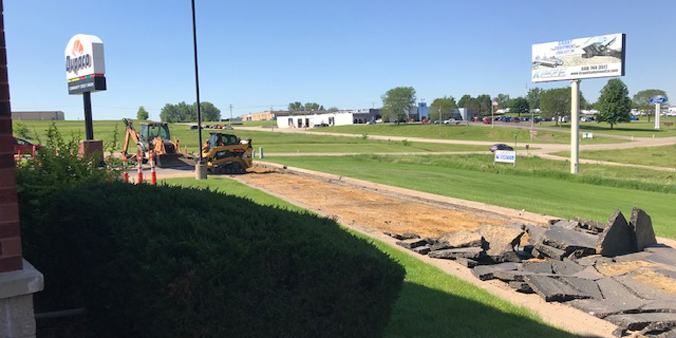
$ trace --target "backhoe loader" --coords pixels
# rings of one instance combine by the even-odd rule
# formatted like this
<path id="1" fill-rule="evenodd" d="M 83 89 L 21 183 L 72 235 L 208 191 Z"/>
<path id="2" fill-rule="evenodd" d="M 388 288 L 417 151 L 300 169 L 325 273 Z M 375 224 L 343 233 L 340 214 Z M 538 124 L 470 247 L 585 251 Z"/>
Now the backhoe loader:
<path id="1" fill-rule="evenodd" d="M 134 141 L 137 145 L 138 149 L 143 155 L 144 164 L 153 153 L 157 161 L 156 165 L 161 168 L 186 166 L 195 165 L 195 161 L 193 156 L 189 154 L 181 154 L 178 140 L 171 141 L 169 129 L 167 123 L 155 122 L 140 123 L 141 129 L 140 133 L 135 130 L 130 120 L 124 119 L 126 127 L 125 138 L 122 150 L 122 154 L 128 158 L 134 157 L 134 154 L 127 154 L 130 139 Z"/>

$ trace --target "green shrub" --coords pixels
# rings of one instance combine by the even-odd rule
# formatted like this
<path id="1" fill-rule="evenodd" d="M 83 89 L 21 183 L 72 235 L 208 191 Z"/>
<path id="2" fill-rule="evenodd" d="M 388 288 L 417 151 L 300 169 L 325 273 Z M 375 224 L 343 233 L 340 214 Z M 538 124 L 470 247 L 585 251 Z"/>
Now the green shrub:
<path id="1" fill-rule="evenodd" d="M 20 195 L 26 258 L 45 274 L 46 290 L 36 295 L 36 311 L 44 311 L 83 306 L 88 310 L 91 336 L 104 337 L 376 337 L 382 335 L 403 280 L 404 269 L 370 244 L 347 233 L 330 219 L 258 205 L 248 200 L 211 191 L 165 186 L 137 186 L 115 182 L 106 182 L 56 189 L 47 194 L 36 194 L 24 189 Z M 37 212 L 22 201 L 39 198 L 42 206 Z"/>
<path id="2" fill-rule="evenodd" d="M 118 173 L 108 171 L 101 167 L 90 157 L 78 157 L 79 142 L 75 134 L 65 140 L 53 122 L 47 131 L 45 143 L 38 149 L 35 158 L 25 161 L 19 162 L 17 166 L 17 181 L 19 190 L 43 191 L 44 192 L 59 188 L 81 184 L 114 180 L 119 177 Z"/>

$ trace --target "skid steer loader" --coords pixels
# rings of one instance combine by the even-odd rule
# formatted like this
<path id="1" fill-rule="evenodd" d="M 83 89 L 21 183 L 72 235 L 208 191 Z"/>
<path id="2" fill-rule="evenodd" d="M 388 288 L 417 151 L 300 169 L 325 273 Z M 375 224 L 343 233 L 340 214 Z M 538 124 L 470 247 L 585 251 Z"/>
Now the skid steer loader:
<path id="1" fill-rule="evenodd" d="M 195 166 L 195 160 L 193 155 L 180 153 L 179 140 L 171 141 L 169 129 L 167 123 L 153 122 L 141 123 L 141 131 L 140 133 L 135 130 L 130 120 L 124 119 L 126 127 L 125 138 L 121 154 L 129 159 L 135 159 L 135 154 L 127 154 L 130 141 L 131 139 L 137 144 L 137 148 L 143 155 L 143 163 L 147 162 L 148 158 L 154 154 L 157 162 L 156 165 L 161 168 L 189 166 Z"/>
<path id="2" fill-rule="evenodd" d="M 253 151 L 251 139 L 240 139 L 235 135 L 220 133 L 210 133 L 209 139 L 202 149 L 202 155 L 206 162 L 208 172 L 214 174 L 242 174 L 248 172 L 245 170 L 252 166 L 252 155 Z"/>

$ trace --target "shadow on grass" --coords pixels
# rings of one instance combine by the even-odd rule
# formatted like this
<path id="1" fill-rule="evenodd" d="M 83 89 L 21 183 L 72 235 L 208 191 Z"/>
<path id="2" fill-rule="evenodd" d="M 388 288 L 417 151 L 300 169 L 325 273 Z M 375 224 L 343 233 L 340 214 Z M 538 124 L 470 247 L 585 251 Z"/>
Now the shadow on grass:
<path id="1" fill-rule="evenodd" d="M 504 312 L 497 308 L 469 299 L 432 289 L 415 283 L 405 282 L 396 303 L 388 326 L 385 332 L 385 337 L 389 338 L 402 337 L 549 337 L 575 337 L 574 335 L 539 322 L 525 316 Z"/>

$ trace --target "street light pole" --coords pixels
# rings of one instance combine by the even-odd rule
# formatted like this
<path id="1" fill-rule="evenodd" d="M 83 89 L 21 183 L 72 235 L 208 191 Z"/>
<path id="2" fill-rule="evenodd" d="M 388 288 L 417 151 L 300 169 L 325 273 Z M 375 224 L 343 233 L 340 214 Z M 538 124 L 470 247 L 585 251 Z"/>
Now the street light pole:
<path id="1" fill-rule="evenodd" d="M 195 167 L 196 179 L 199 180 L 207 179 L 207 173 L 206 166 L 203 162 L 202 149 L 202 134 L 201 111 L 199 83 L 198 60 L 196 28 L 195 0 L 191 0 L 192 16 L 193 37 L 194 57 L 196 92 L 196 104 L 198 124 L 198 162 Z"/>

